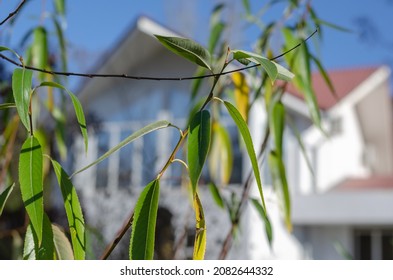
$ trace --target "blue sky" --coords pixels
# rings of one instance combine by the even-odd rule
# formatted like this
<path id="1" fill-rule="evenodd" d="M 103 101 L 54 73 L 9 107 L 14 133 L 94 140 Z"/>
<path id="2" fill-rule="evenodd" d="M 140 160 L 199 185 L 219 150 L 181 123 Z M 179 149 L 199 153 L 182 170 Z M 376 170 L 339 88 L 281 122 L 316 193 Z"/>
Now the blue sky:
<path id="1" fill-rule="evenodd" d="M 201 42 L 205 42 L 207 35 L 209 14 L 214 5 L 221 1 L 195 0 L 184 1 L 178 0 L 168 0 L 164 1 L 150 0 L 137 1 L 125 0 L 84 0 L 82 1 L 67 1 L 67 28 L 66 32 L 71 48 L 71 55 L 81 64 L 74 66 L 82 68 L 86 65 L 92 64 L 94 60 L 107 50 L 128 30 L 139 15 L 145 15 L 175 30 L 189 34 L 195 39 Z M 354 33 L 345 33 L 329 28 L 325 29 L 320 53 L 324 64 L 328 69 L 339 68 L 358 67 L 385 64 L 393 65 L 393 37 L 390 30 L 393 25 L 393 0 L 372 1 L 368 0 L 314 0 L 312 3 L 319 17 L 325 20 L 354 30 Z M 24 33 L 31 24 L 37 24 L 41 21 L 37 16 L 50 5 L 51 0 L 31 0 L 22 12 L 24 16 L 23 20 L 19 20 L 13 31 L 14 45 L 19 35 Z M 0 0 L 0 19 L 4 18 L 20 1 L 16 0 L 11 1 Z M 240 0 L 227 1 L 228 7 L 227 15 L 232 18 L 243 11 Z M 255 35 L 251 30 L 247 32 L 237 29 L 233 36 L 238 36 L 239 41 L 252 41 Z M 267 1 L 251 0 L 252 7 L 256 8 Z M 274 17 L 282 12 L 277 9 L 269 16 Z M 364 30 L 368 30 L 366 39 L 360 36 Z"/>

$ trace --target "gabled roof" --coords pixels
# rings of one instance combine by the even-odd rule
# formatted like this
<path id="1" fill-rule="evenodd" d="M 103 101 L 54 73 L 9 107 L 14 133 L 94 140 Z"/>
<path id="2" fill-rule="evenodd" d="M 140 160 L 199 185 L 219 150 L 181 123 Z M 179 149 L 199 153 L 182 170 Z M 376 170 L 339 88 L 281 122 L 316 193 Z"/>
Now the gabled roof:
<path id="1" fill-rule="evenodd" d="M 312 81 L 319 106 L 323 110 L 327 110 L 331 108 L 350 93 L 363 82 L 369 78 L 379 67 L 369 67 L 367 68 L 357 68 L 347 69 L 328 71 L 329 76 L 335 89 L 335 92 L 338 100 L 330 90 L 320 73 L 313 73 L 312 77 Z M 287 87 L 287 92 L 294 96 L 303 100 L 303 95 L 291 84 Z"/>

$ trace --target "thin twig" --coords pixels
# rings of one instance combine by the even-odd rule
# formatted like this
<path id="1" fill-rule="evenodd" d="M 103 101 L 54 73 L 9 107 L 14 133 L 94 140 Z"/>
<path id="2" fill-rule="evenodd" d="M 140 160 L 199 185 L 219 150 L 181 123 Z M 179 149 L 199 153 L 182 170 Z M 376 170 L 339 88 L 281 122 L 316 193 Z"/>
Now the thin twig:
<path id="1" fill-rule="evenodd" d="M 106 248 L 104 252 L 101 257 L 101 260 L 106 260 L 115 248 L 126 233 L 133 223 L 134 213 L 132 210 L 129 217 L 122 227 L 118 232 L 117 236 L 115 238 Z"/>
<path id="2" fill-rule="evenodd" d="M 203 79 L 213 77 L 217 77 L 243 71 L 249 69 L 261 66 L 261 64 L 255 64 L 248 66 L 243 67 L 232 70 L 219 73 L 215 73 L 203 75 L 196 76 L 174 77 L 164 77 L 142 76 L 136 76 L 125 74 L 112 74 L 84 73 L 74 72 L 52 71 L 31 66 L 27 66 L 12 59 L 0 53 L 0 57 L 10 63 L 18 67 L 23 67 L 30 70 L 44 73 L 52 75 L 67 76 L 73 76 L 89 78 L 119 78 L 137 80 L 169 81 L 181 81 Z M 278 59 L 282 57 L 299 47 L 313 36 L 319 31 L 315 30 L 312 34 L 292 48 L 270 59 L 273 61 Z"/>
<path id="3" fill-rule="evenodd" d="M 16 9 L 7 16 L 4 20 L 0 22 L 0 26 L 2 25 L 10 19 L 19 12 L 22 7 L 26 2 L 26 0 L 22 0 Z"/>

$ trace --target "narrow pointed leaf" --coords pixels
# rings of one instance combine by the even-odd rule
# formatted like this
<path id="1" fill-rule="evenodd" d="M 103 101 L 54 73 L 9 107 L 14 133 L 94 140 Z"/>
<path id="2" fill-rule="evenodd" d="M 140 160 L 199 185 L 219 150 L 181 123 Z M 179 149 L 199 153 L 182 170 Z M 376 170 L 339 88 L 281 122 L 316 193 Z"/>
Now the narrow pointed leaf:
<path id="1" fill-rule="evenodd" d="M 196 219 L 196 234 L 195 238 L 193 256 L 193 260 L 203 260 L 204 258 L 205 253 L 206 249 L 206 226 L 203 208 L 201 202 L 199 198 L 198 193 L 195 193 L 194 200 L 194 204 Z"/>
<path id="2" fill-rule="evenodd" d="M 69 96 L 71 99 L 80 129 L 84 140 L 85 148 L 85 149 L 87 153 L 88 147 L 88 138 L 86 122 L 85 117 L 82 106 L 79 100 L 73 93 L 63 86 L 55 82 L 41 82 L 40 87 L 46 86 L 49 87 L 53 87 L 58 88 L 65 91 Z"/>
<path id="3" fill-rule="evenodd" d="M 54 244 L 52 226 L 50 221 L 47 215 L 44 215 L 43 224 L 43 229 L 44 237 L 41 243 L 38 240 L 36 233 L 30 223 L 26 232 L 24 246 L 23 259 L 28 260 L 53 260 L 55 257 Z"/>
<path id="4" fill-rule="evenodd" d="M 338 96 L 337 95 L 333 84 L 329 76 L 325 70 L 321 62 L 315 56 L 310 54 L 310 58 L 314 61 L 327 86 L 328 86 L 330 91 L 334 97 L 338 100 Z"/>
<path id="5" fill-rule="evenodd" d="M 20 59 L 20 55 L 19 57 L 18 53 L 11 49 L 7 47 L 1 46 L 0 47 L 0 52 L 6 51 L 10 51 L 11 52 L 19 59 Z"/>
<path id="6" fill-rule="evenodd" d="M 213 198 L 216 203 L 220 208 L 224 209 L 225 205 L 224 201 L 217 186 L 212 181 L 209 185 L 209 189 L 211 193 Z"/>
<path id="7" fill-rule="evenodd" d="M 260 64 L 263 69 L 265 70 L 272 82 L 273 82 L 277 79 L 278 75 L 278 70 L 276 64 L 271 61 L 267 58 L 257 54 L 251 52 L 239 50 L 232 50 L 234 59 L 239 60 L 247 59 L 257 64 Z"/>
<path id="8" fill-rule="evenodd" d="M 203 82 L 203 79 L 194 79 L 193 81 L 192 79 L 191 90 L 191 98 L 193 101 L 198 94 L 199 90 L 200 89 Z M 197 71 L 196 71 L 194 76 L 198 77 L 199 76 L 205 75 L 207 70 L 204 68 L 198 67 Z"/>
<path id="9" fill-rule="evenodd" d="M 276 65 L 278 73 L 277 75 L 277 79 L 290 82 L 295 76 L 294 74 L 287 69 L 281 65 L 275 62 L 272 62 Z"/>
<path id="10" fill-rule="evenodd" d="M 210 144 L 211 132 L 211 125 L 210 114 L 207 110 L 203 110 L 196 113 L 192 119 L 189 126 L 188 145 L 187 155 L 190 179 L 192 184 L 193 194 L 195 194 L 197 185 L 207 156 Z"/>
<path id="11" fill-rule="evenodd" d="M 253 198 L 251 201 L 254 206 L 258 212 L 264 222 L 265 228 L 266 237 L 267 237 L 270 247 L 272 246 L 273 236 L 273 232 L 272 225 L 271 225 L 269 217 L 266 215 L 266 211 L 263 208 L 263 207 L 258 200 Z"/>
<path id="12" fill-rule="evenodd" d="M 177 37 L 170 37 L 155 35 L 156 38 L 167 48 L 174 53 L 195 63 L 210 70 L 211 70 L 211 66 L 209 65 L 210 59 L 210 55 L 208 51 L 203 47 L 197 43 L 189 39 Z"/>
<path id="13" fill-rule="evenodd" d="M 224 101 L 224 103 L 229 113 L 237 126 L 246 146 L 246 149 L 250 159 L 257 184 L 261 199 L 264 209 L 266 209 L 262 187 L 262 185 L 259 168 L 257 159 L 254 147 L 250 133 L 247 125 L 239 112 L 230 102 Z"/>
<path id="14" fill-rule="evenodd" d="M 33 72 L 29 70 L 18 68 L 14 70 L 12 78 L 12 86 L 13 94 L 18 113 L 21 121 L 28 131 L 32 130 L 30 127 L 29 114 L 29 108 L 31 92 L 32 82 L 32 78 Z"/>
<path id="15" fill-rule="evenodd" d="M 52 225 L 54 248 L 56 254 L 56 258 L 59 260 L 74 260 L 74 257 L 71 245 L 67 237 L 63 231 L 56 225 Z"/>
<path id="16" fill-rule="evenodd" d="M 11 108 L 15 108 L 16 107 L 15 103 L 2 103 L 4 104 L 0 104 L 0 110 L 2 110 Z"/>
<path id="17" fill-rule="evenodd" d="M 287 182 L 285 168 L 284 164 L 282 160 L 274 150 L 269 155 L 268 159 L 268 163 L 271 171 L 272 172 L 273 184 L 276 190 L 281 196 L 281 203 L 284 210 L 285 221 L 288 231 L 292 231 L 291 214 L 291 206 L 289 190 Z"/>
<path id="18" fill-rule="evenodd" d="M 159 199 L 160 186 L 158 180 L 154 180 L 147 185 L 141 193 L 135 206 L 130 243 L 129 254 L 131 260 L 152 260 L 154 256 L 154 252 L 155 232 Z"/>
<path id="19" fill-rule="evenodd" d="M 33 60 L 32 61 L 34 66 L 41 69 L 47 69 L 48 71 L 48 52 L 47 33 L 45 28 L 41 26 L 38 26 L 34 31 L 34 39 L 32 47 L 32 56 Z M 39 76 L 42 81 L 45 77 L 45 73 L 39 73 Z"/>
<path id="20" fill-rule="evenodd" d="M 71 235 L 71 238 L 74 254 L 76 260 L 81 260 L 85 259 L 86 243 L 86 239 L 85 224 L 81 207 L 76 190 L 72 183 L 67 174 L 58 162 L 52 159 L 52 164 L 60 187 L 63 198 L 64 204 Z"/>
<path id="21" fill-rule="evenodd" d="M 43 159 L 42 150 L 39 142 L 34 136 L 30 136 L 24 143 L 20 152 L 19 165 L 19 179 L 22 198 L 33 228 L 37 236 L 39 244 L 42 242 L 43 221 L 44 212 L 43 205 Z"/>
<path id="22" fill-rule="evenodd" d="M 285 124 L 285 108 L 281 101 L 277 101 L 279 102 L 274 102 L 272 103 L 272 107 L 270 110 L 270 114 L 269 118 L 270 128 L 275 145 L 275 149 L 280 157 L 282 156 L 283 142 L 283 136 Z"/>
<path id="23" fill-rule="evenodd" d="M 213 53 L 217 45 L 226 26 L 223 22 L 216 22 L 218 23 L 214 24 L 211 30 L 208 44 L 208 48 L 209 52 Z"/>
<path id="24" fill-rule="evenodd" d="M 249 94 L 250 90 L 247 84 L 245 77 L 242 73 L 238 72 L 236 72 L 232 74 L 232 80 L 235 87 L 235 98 L 236 106 L 241 114 L 244 120 L 247 122 L 248 118 L 249 104 Z"/>
<path id="25" fill-rule="evenodd" d="M 232 173 L 233 163 L 233 157 L 232 146 L 229 134 L 227 130 L 217 122 L 214 122 L 212 128 L 214 135 L 211 146 L 209 161 L 209 168 L 211 176 L 215 178 L 224 185 L 229 183 Z"/>
<path id="26" fill-rule="evenodd" d="M 307 154 L 307 152 L 301 136 L 299 131 L 297 128 L 290 119 L 287 119 L 287 122 L 292 131 L 296 138 L 302 153 L 305 160 L 308 168 L 310 172 L 313 177 L 315 176 L 312 166 L 311 162 Z"/>
<path id="27" fill-rule="evenodd" d="M 0 195 L 0 217 L 3 211 L 8 198 L 10 195 L 15 185 L 15 183 L 13 183 L 13 184 L 4 190 Z"/>
<path id="28" fill-rule="evenodd" d="M 60 53 L 62 65 L 61 69 L 65 72 L 66 72 L 68 68 L 67 64 L 67 53 L 66 42 L 64 37 L 64 33 L 62 28 L 61 25 L 57 19 L 58 18 L 54 18 L 53 20 L 56 30 L 57 37 L 59 42 L 60 49 Z"/>
<path id="29" fill-rule="evenodd" d="M 64 15 L 65 13 L 65 1 L 63 0 L 55 0 L 55 4 L 56 12 L 61 15 Z"/>
<path id="30" fill-rule="evenodd" d="M 171 125 L 168 121 L 158 121 L 153 123 L 152 123 L 140 129 L 133 133 L 122 141 L 120 143 L 109 150 L 96 160 L 90 164 L 75 172 L 71 175 L 71 177 L 97 164 L 105 159 L 115 152 L 137 139 L 153 131 L 160 129 L 165 128 Z"/>

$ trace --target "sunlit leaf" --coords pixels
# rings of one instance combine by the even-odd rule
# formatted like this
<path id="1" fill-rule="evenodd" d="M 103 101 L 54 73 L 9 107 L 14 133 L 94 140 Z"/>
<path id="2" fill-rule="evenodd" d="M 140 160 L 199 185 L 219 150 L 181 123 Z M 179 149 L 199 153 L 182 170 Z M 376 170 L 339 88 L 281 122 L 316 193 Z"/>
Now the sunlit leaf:
<path id="1" fill-rule="evenodd" d="M 208 51 L 203 47 L 197 43 L 189 39 L 177 37 L 170 37 L 155 35 L 156 38 L 167 48 L 173 52 L 201 66 L 211 70 L 211 66 L 209 65 L 210 59 L 210 55 Z"/>
<path id="2" fill-rule="evenodd" d="M 292 80 L 295 76 L 294 74 L 287 69 L 281 65 L 273 61 L 273 62 L 276 66 L 278 71 L 277 79 L 285 81 L 292 81 Z"/>
<path id="3" fill-rule="evenodd" d="M 81 207 L 76 190 L 72 183 L 67 174 L 58 162 L 52 159 L 52 164 L 60 187 L 63 198 L 64 204 L 71 235 L 71 238 L 74 254 L 76 260 L 81 260 L 85 259 L 86 243 L 86 239 L 85 224 Z"/>
<path id="4" fill-rule="evenodd" d="M 262 187 L 262 185 L 259 168 L 257 159 L 254 147 L 250 133 L 247 125 L 239 112 L 230 102 L 224 101 L 224 103 L 229 113 L 237 126 L 245 144 L 247 152 L 251 162 L 254 174 L 257 184 L 263 206 L 265 210 L 266 208 Z"/>
<path id="5" fill-rule="evenodd" d="M 34 29 L 34 40 L 32 46 L 32 61 L 34 66 L 41 69 L 48 69 L 48 52 L 47 33 L 46 29 L 42 26 L 40 26 Z M 40 72 L 39 76 L 42 81 L 45 77 L 45 73 Z"/>
<path id="6" fill-rule="evenodd" d="M 231 178 L 233 165 L 233 157 L 232 146 L 229 134 L 227 130 L 217 122 L 214 122 L 212 128 L 214 135 L 211 146 L 210 152 L 211 156 L 209 158 L 209 168 L 211 176 L 215 178 L 223 184 L 227 184 Z"/>
<path id="7" fill-rule="evenodd" d="M 159 199 L 160 186 L 158 180 L 154 180 L 147 185 L 141 193 L 135 206 L 132 228 L 129 252 L 129 256 L 131 260 L 152 260 L 154 256 L 154 252 L 155 232 Z"/>
<path id="8" fill-rule="evenodd" d="M 205 253 L 206 249 L 206 226 L 203 208 L 201 202 L 199 198 L 198 193 L 195 193 L 194 200 L 194 204 L 196 219 L 196 234 L 195 238 L 193 256 L 193 260 L 203 260 L 204 258 Z"/>
<path id="9" fill-rule="evenodd" d="M 0 52 L 6 51 L 10 51 L 12 53 L 19 59 L 20 59 L 20 55 L 19 57 L 18 53 L 13 50 L 9 48 L 8 47 L 0 46 Z"/>
<path id="10" fill-rule="evenodd" d="M 158 121 L 153 123 L 152 123 L 140 129 L 133 133 L 118 144 L 109 150 L 92 163 L 77 171 L 72 174 L 71 177 L 97 164 L 105 159 L 115 152 L 117 151 L 126 145 L 150 132 L 170 126 L 170 123 L 166 121 Z"/>
<path id="11" fill-rule="evenodd" d="M 232 80 L 235 87 L 235 103 L 237 108 L 245 121 L 247 122 L 248 118 L 249 102 L 249 94 L 250 90 L 247 84 L 245 77 L 242 73 L 238 72 L 236 72 L 232 74 Z"/>
<path id="12" fill-rule="evenodd" d="M 63 0 L 55 0 L 55 4 L 56 12 L 61 15 L 64 15 L 65 13 L 65 1 Z"/>
<path id="13" fill-rule="evenodd" d="M 260 64 L 261 66 L 266 72 L 270 78 L 273 83 L 277 78 L 278 76 L 278 70 L 276 64 L 271 61 L 267 58 L 257 54 L 251 52 L 239 50 L 232 50 L 233 55 L 234 59 L 238 60 L 241 59 L 247 59 L 257 64 Z"/>
<path id="14" fill-rule="evenodd" d="M 209 189 L 211 193 L 213 198 L 216 203 L 220 208 L 224 209 L 225 206 L 224 201 L 217 186 L 212 181 L 209 185 Z"/>
<path id="15" fill-rule="evenodd" d="M 252 198 L 251 201 L 254 206 L 258 212 L 264 222 L 266 236 L 268 240 L 270 246 L 272 246 L 273 236 L 273 232 L 272 225 L 271 225 L 269 217 L 266 214 L 266 210 L 263 209 L 263 207 L 257 199 Z"/>
<path id="16" fill-rule="evenodd" d="M 12 80 L 12 86 L 13 94 L 18 113 L 21 121 L 28 131 L 30 131 L 29 109 L 31 93 L 32 82 L 32 78 L 33 72 L 29 70 L 24 69 L 16 68 L 13 73 Z"/>
<path id="17" fill-rule="evenodd" d="M 15 183 L 13 183 L 13 184 L 5 189 L 0 195 L 0 217 L 4 209 L 5 203 L 6 205 L 7 200 L 13 189 L 15 185 Z"/>
<path id="18" fill-rule="evenodd" d="M 63 231 L 56 225 L 52 225 L 53 237 L 54 247 L 57 259 L 62 260 L 74 260 L 74 257 L 71 245 L 67 237 Z"/>
<path id="19" fill-rule="evenodd" d="M 32 227 L 36 234 L 38 239 L 38 243 L 40 244 L 42 240 L 43 222 L 44 211 L 43 206 L 43 158 L 42 151 L 39 141 L 33 136 L 29 136 L 22 146 L 19 161 L 19 179 L 23 202 L 30 219 Z"/>
<path id="20" fill-rule="evenodd" d="M 85 147 L 86 153 L 88 149 L 88 138 L 86 122 L 85 117 L 82 106 L 80 102 L 76 96 L 73 93 L 63 86 L 55 82 L 42 82 L 39 86 L 41 87 L 45 86 L 58 88 L 65 91 L 69 96 L 71 99 L 80 129 L 84 140 Z"/>
<path id="21" fill-rule="evenodd" d="M 291 204 L 289 190 L 286 177 L 286 173 L 284 164 L 282 160 L 275 151 L 271 151 L 268 158 L 268 163 L 272 174 L 273 184 L 276 191 L 281 197 L 281 202 L 284 212 L 285 221 L 288 231 L 292 231 L 291 214 Z"/>
<path id="22" fill-rule="evenodd" d="M 204 110 L 196 113 L 190 122 L 189 129 L 187 155 L 189 171 L 190 180 L 192 185 L 193 193 L 195 194 L 197 185 L 207 156 L 210 144 L 211 132 L 211 125 L 210 114 L 208 110 Z"/>
<path id="23" fill-rule="evenodd" d="M 47 215 L 45 213 L 43 220 L 43 234 L 44 238 L 43 238 L 41 243 L 39 242 L 35 231 L 31 224 L 28 226 L 25 237 L 23 256 L 23 259 L 28 260 L 53 260 L 55 257 L 55 253 L 54 248 L 55 250 L 53 235 L 52 226 L 50 221 Z"/>

